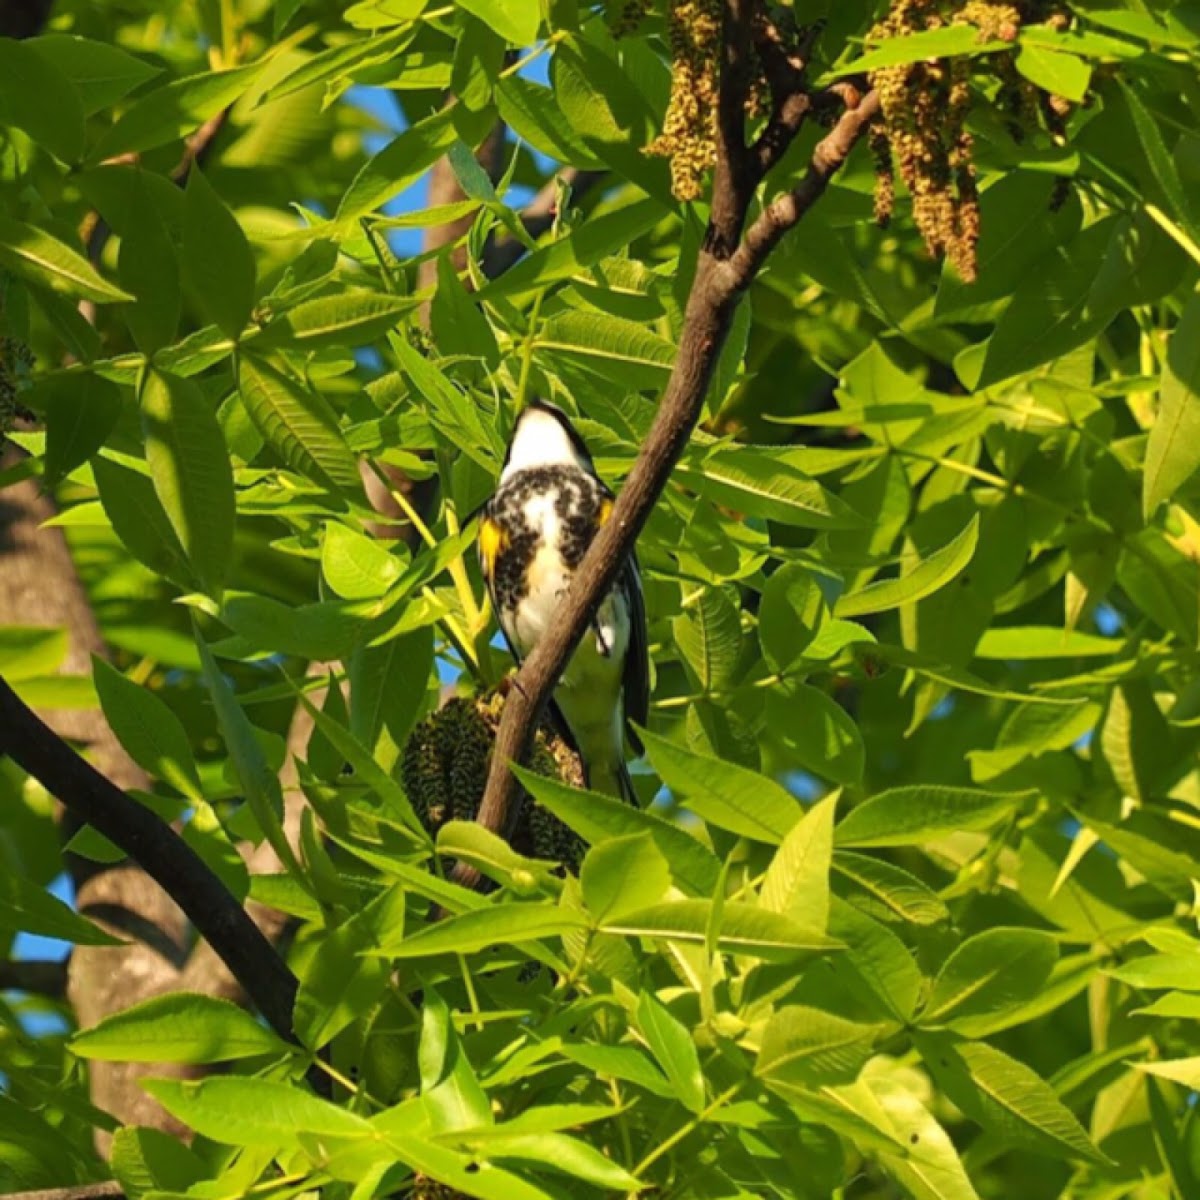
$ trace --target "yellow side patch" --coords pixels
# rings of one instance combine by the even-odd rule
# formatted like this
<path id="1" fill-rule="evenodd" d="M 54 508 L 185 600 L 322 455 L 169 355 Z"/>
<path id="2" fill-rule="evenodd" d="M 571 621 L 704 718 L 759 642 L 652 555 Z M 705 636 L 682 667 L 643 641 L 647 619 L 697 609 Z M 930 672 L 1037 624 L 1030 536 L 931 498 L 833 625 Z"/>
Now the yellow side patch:
<path id="1" fill-rule="evenodd" d="M 484 518 L 480 525 L 478 538 L 479 552 L 485 576 L 490 580 L 494 573 L 496 556 L 507 547 L 510 542 L 506 531 L 491 519 Z"/>
<path id="2" fill-rule="evenodd" d="M 598 525 L 602 527 L 606 524 L 613 510 L 614 504 L 614 500 L 610 498 L 605 498 L 601 503 L 597 517 Z"/>

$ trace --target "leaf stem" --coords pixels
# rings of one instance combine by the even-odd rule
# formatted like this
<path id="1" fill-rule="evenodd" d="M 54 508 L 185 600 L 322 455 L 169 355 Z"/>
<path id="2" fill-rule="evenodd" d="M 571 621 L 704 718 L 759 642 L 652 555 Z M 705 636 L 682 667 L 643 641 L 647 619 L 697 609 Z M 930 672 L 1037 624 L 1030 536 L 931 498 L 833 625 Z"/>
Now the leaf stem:
<path id="1" fill-rule="evenodd" d="M 730 1101 L 745 1085 L 746 1080 L 741 1080 L 721 1093 L 705 1108 L 693 1117 L 645 1157 L 631 1173 L 641 1178 L 650 1166 L 685 1138 L 701 1124 L 707 1120 L 721 1107 Z"/>

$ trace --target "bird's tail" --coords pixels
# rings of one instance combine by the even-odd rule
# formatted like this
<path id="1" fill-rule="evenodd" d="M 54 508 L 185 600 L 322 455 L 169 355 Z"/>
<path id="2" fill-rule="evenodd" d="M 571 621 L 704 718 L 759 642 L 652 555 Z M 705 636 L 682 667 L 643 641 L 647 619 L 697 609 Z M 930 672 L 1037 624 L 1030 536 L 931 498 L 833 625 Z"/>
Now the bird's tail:
<path id="1" fill-rule="evenodd" d="M 625 802 L 636 806 L 638 802 L 627 766 L 622 756 L 616 756 L 607 761 L 588 764 L 586 785 L 591 790 L 618 798 Z"/>

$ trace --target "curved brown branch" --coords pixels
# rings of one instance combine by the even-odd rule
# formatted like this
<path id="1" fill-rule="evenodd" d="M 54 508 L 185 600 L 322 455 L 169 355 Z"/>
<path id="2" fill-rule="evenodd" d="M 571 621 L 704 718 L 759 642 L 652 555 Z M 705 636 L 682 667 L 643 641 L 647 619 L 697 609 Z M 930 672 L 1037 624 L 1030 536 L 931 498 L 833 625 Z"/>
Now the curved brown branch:
<path id="1" fill-rule="evenodd" d="M 517 812 L 517 784 L 508 764 L 523 761 L 541 714 L 562 671 L 625 560 L 665 486 L 702 411 L 705 395 L 739 300 L 784 232 L 794 226 L 817 200 L 878 111 L 878 97 L 872 92 L 841 116 L 827 136 L 814 149 L 807 172 L 799 185 L 771 201 L 733 248 L 724 246 L 721 235 L 710 236 L 701 252 L 688 300 L 675 364 L 652 427 L 610 517 L 593 542 L 578 571 L 555 624 L 522 665 L 508 696 L 494 749 L 487 787 L 476 819 L 488 828 L 508 836 Z M 719 166 L 714 186 L 729 189 L 722 203 L 726 221 L 741 234 L 750 198 L 740 207 L 735 203 L 733 175 Z M 469 869 L 455 871 L 460 882 L 473 883 L 477 881 Z M 743 10 L 731 0 L 731 13 Z M 719 208 L 714 198 L 714 221 Z"/>
<path id="2" fill-rule="evenodd" d="M 291 1013 L 299 983 L 274 948 L 215 874 L 163 820 L 110 782 L 47 726 L 0 677 L 0 749 L 75 814 L 110 839 L 133 859 L 175 900 L 234 975 L 266 1020 L 283 1037 L 294 1042 Z"/>

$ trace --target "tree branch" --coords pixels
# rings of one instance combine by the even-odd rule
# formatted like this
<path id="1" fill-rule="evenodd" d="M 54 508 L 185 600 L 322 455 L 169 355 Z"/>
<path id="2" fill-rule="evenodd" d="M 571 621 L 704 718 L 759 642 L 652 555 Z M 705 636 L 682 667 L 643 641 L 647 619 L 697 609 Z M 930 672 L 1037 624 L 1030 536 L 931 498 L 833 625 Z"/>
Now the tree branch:
<path id="1" fill-rule="evenodd" d="M 64 998 L 67 982 L 67 965 L 65 961 L 43 960 L 0 960 L 0 991 L 13 990 L 59 999 Z"/>
<path id="2" fill-rule="evenodd" d="M 122 1185 L 114 1181 L 47 1189 L 0 1194 L 0 1200 L 120 1200 L 125 1194 Z"/>
<path id="3" fill-rule="evenodd" d="M 879 112 L 879 97 L 872 91 L 859 99 L 856 106 L 845 111 L 825 138 L 815 146 L 806 175 L 795 188 L 776 197 L 759 215 L 749 229 L 729 264 L 736 276 L 748 285 L 780 238 L 797 223 L 824 191 L 831 177 L 841 166 L 868 125 Z"/>
<path id="4" fill-rule="evenodd" d="M 714 176 L 711 210 L 704 250 L 721 260 L 728 258 L 737 246 L 753 191 L 760 179 L 745 143 L 745 112 L 750 83 L 751 24 L 754 0 L 724 0 L 722 55 L 717 105 L 716 140 L 717 159 Z"/>
<path id="5" fill-rule="evenodd" d="M 486 789 L 476 820 L 489 829 L 509 837 L 517 812 L 517 785 L 509 763 L 523 761 L 542 713 L 564 667 L 616 577 L 665 486 L 701 413 L 704 399 L 738 302 L 776 243 L 818 199 L 878 110 L 878 99 L 873 92 L 843 114 L 829 134 L 814 149 L 806 175 L 798 186 L 773 200 L 741 238 L 750 198 L 740 196 L 733 172 L 719 162 L 714 181 L 714 217 L 721 207 L 730 229 L 737 228 L 740 242 L 725 246 L 722 233 L 711 233 L 699 255 L 675 363 L 652 428 L 606 523 L 598 532 L 575 576 L 555 622 L 523 664 L 507 697 L 493 752 Z M 478 874 L 461 864 L 455 869 L 455 879 L 472 886 Z M 721 152 L 739 153 L 730 136 Z M 730 13 L 745 7 L 730 0 Z"/>
<path id="6" fill-rule="evenodd" d="M 75 814 L 110 839 L 133 859 L 175 900 L 228 967 L 267 1021 L 283 1038 L 295 1042 L 291 1016 L 299 982 L 269 942 L 217 876 L 167 824 L 104 777 L 45 724 L 0 677 L 0 749 Z"/>

